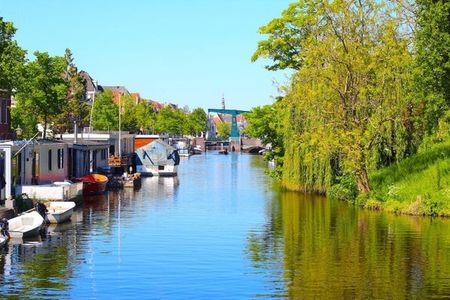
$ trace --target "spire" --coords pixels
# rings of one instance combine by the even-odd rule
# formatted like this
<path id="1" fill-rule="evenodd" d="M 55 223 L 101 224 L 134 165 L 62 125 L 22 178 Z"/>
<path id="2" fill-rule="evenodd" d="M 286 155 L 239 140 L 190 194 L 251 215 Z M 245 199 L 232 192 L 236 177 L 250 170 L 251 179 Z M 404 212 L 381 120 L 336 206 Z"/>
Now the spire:
<path id="1" fill-rule="evenodd" d="M 222 109 L 225 109 L 225 101 L 224 94 L 222 94 Z"/>

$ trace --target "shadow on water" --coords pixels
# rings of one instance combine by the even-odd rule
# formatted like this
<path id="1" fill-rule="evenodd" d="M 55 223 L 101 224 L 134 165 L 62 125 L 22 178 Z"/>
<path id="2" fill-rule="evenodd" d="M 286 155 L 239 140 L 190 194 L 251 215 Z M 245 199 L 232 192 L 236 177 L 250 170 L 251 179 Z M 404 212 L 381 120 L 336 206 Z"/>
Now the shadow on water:
<path id="1" fill-rule="evenodd" d="M 269 272 L 275 293 L 270 296 L 280 296 L 294 299 L 307 298 L 353 298 L 397 299 L 443 297 L 450 295 L 450 220 L 398 216 L 358 209 L 341 202 L 330 201 L 324 197 L 288 192 L 279 192 L 267 206 L 268 221 L 262 231 L 256 230 L 251 232 L 248 238 L 247 253 L 256 269 L 265 270 L 281 269 L 281 274 Z"/>

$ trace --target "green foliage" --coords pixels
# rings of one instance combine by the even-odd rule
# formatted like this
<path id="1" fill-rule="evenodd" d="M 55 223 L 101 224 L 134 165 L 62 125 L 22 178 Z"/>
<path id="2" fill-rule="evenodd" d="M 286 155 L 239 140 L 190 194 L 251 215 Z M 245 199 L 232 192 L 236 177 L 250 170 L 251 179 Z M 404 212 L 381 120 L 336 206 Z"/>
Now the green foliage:
<path id="1" fill-rule="evenodd" d="M 383 202 L 386 210 L 398 213 L 404 213 L 420 215 L 431 215 L 442 214 L 450 209 L 450 164 L 450 139 L 442 143 L 439 143 L 393 165 L 374 172 L 371 176 L 371 180 L 373 188 L 372 194 L 376 198 Z"/>
<path id="2" fill-rule="evenodd" d="M 62 113 L 56 116 L 54 127 L 59 133 L 63 133 L 73 128 L 73 123 L 75 122 L 80 126 L 88 123 L 90 109 L 89 108 L 85 101 L 86 89 L 86 84 L 85 80 L 78 71 L 77 67 L 74 63 L 72 53 L 70 49 L 66 49 L 64 58 L 66 63 L 66 68 L 64 78 L 68 87 L 67 92 L 66 101 Z"/>
<path id="3" fill-rule="evenodd" d="M 331 199 L 343 200 L 349 202 L 354 203 L 357 198 L 358 194 L 358 188 L 353 177 L 346 175 L 348 176 L 343 176 L 338 179 L 338 183 L 334 184 L 330 189 L 328 195 Z"/>
<path id="4" fill-rule="evenodd" d="M 14 89 L 20 89 L 20 85 L 23 81 L 23 74 L 24 64 L 26 60 L 25 57 L 26 51 L 20 48 L 15 40 L 13 39 L 16 32 L 16 29 L 11 22 L 5 22 L 0 15 L 0 90 L 6 90 L 7 93 L 12 93 Z"/>
<path id="5" fill-rule="evenodd" d="M 138 128 L 138 123 L 136 111 L 136 106 L 135 101 L 131 96 L 125 95 L 121 97 L 121 129 L 124 130 L 134 130 Z"/>
<path id="6" fill-rule="evenodd" d="M 195 108 L 188 116 L 188 128 L 187 132 L 192 135 L 195 136 L 199 136 L 204 132 L 206 132 L 207 128 L 207 115 L 205 111 L 201 108 Z"/>
<path id="7" fill-rule="evenodd" d="M 415 84 L 417 97 L 427 99 L 425 109 L 424 116 L 427 120 L 427 124 L 426 128 L 429 132 L 436 126 L 440 116 L 447 110 L 450 103 L 450 2 L 446 0 L 417 0 L 417 14 L 416 18 L 417 28 L 415 49 L 416 53 Z"/>
<path id="8" fill-rule="evenodd" d="M 22 129 L 22 138 L 28 139 L 33 137 L 37 132 L 37 125 L 38 119 L 35 114 L 31 114 L 23 113 L 28 111 L 30 109 L 26 105 L 26 101 L 22 100 L 20 94 L 16 98 L 16 107 L 11 108 L 11 126 L 13 129 L 20 128 Z"/>
<path id="9" fill-rule="evenodd" d="M 158 133 L 167 133 L 173 135 L 181 135 L 187 133 L 187 116 L 183 111 L 179 110 L 173 110 L 170 106 L 166 106 L 157 113 L 156 120 L 155 128 Z"/>
<path id="10" fill-rule="evenodd" d="M 301 68 L 303 58 L 298 54 L 302 49 L 302 43 L 307 36 L 310 29 L 306 16 L 305 11 L 312 9 L 319 1 L 311 1 L 316 4 L 307 5 L 307 1 L 298 1 L 289 5 L 288 9 L 284 10 L 281 17 L 274 19 L 264 26 L 259 29 L 260 34 L 268 35 L 267 39 L 259 42 L 256 50 L 251 59 L 253 62 L 260 58 L 272 59 L 273 65 L 266 65 L 267 70 L 277 70 L 289 68 L 297 70 Z"/>
<path id="11" fill-rule="evenodd" d="M 283 182 L 286 187 L 307 191 L 325 192 L 343 172 L 352 175 L 360 191 L 366 192 L 370 191 L 369 171 L 395 162 L 414 153 L 421 141 L 423 121 L 420 117 L 423 113 L 424 101 L 414 99 L 412 94 L 413 68 L 409 37 L 402 32 L 403 20 L 398 16 L 396 3 L 385 5 L 375 0 L 314 1 L 295 1 L 279 17 L 262 28 L 261 32 L 268 35 L 267 39 L 259 43 L 258 49 L 253 58 L 266 57 L 273 59 L 275 63 L 268 69 L 292 68 L 296 70 L 283 102 L 286 110 L 284 128 L 285 155 L 283 171 Z"/>
<path id="12" fill-rule="evenodd" d="M 156 117 L 152 107 L 146 103 L 144 102 L 139 102 L 135 107 L 136 124 L 139 130 L 144 131 L 149 131 L 154 132 L 155 130 L 155 125 Z"/>
<path id="13" fill-rule="evenodd" d="M 66 62 L 64 58 L 59 56 L 52 57 L 47 52 L 34 52 L 36 59 L 26 65 L 25 72 L 25 80 L 18 95 L 19 106 L 23 108 L 28 113 L 23 116 L 28 118 L 28 115 L 35 115 L 39 121 L 44 123 L 44 139 L 46 136 L 46 131 L 48 123 L 56 116 L 62 112 L 66 104 L 66 98 L 68 85 L 63 76 L 66 66 Z"/>
<path id="14" fill-rule="evenodd" d="M 118 130 L 118 118 L 119 110 L 118 106 L 113 103 L 112 91 L 105 91 L 97 96 L 93 104 L 92 114 L 93 120 L 92 125 L 95 130 Z"/>
<path id="15" fill-rule="evenodd" d="M 223 139 L 227 139 L 230 137 L 231 133 L 231 126 L 229 123 L 225 122 L 221 122 L 216 125 L 217 127 L 217 136 Z"/>
<path id="16" fill-rule="evenodd" d="M 250 112 L 245 114 L 248 125 L 244 132 L 244 133 L 251 137 L 261 139 L 262 143 L 266 145 L 271 144 L 271 150 L 267 152 L 265 158 L 270 161 L 276 158 L 277 162 L 277 172 L 279 173 L 282 163 L 282 158 L 285 152 L 284 145 L 284 134 L 285 130 L 284 125 L 285 111 L 281 99 L 273 104 L 252 108 Z M 277 174 L 278 176 L 282 174 Z"/>

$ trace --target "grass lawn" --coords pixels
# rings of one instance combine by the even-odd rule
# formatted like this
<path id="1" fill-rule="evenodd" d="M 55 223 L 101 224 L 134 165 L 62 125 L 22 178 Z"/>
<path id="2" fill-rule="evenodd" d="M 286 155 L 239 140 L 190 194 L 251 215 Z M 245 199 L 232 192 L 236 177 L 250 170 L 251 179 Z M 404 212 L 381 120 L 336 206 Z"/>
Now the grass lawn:
<path id="1" fill-rule="evenodd" d="M 383 209 L 391 212 L 418 215 L 431 215 L 450 216 L 450 140 L 432 146 L 428 149 L 423 150 L 417 154 L 398 163 L 389 167 L 374 172 L 370 177 L 372 191 L 367 199 L 362 203 L 365 207 L 373 209 Z"/>

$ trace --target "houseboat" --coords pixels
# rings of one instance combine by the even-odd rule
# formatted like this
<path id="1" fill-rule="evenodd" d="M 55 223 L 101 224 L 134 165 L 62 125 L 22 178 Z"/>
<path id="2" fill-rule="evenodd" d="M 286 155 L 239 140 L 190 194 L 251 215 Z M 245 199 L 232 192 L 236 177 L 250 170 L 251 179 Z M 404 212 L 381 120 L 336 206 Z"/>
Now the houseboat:
<path id="1" fill-rule="evenodd" d="M 68 146 L 64 143 L 60 141 L 48 140 L 18 140 L 0 143 L 0 150 L 10 149 L 10 159 L 2 160 L 3 174 L 5 178 L 10 177 L 6 182 L 10 184 L 11 196 L 25 194 L 34 199 L 57 200 L 69 200 L 77 197 L 82 194 L 82 185 L 68 180 L 69 176 L 68 157 Z"/>
<path id="2" fill-rule="evenodd" d="M 135 150 L 136 156 L 136 164 L 137 172 L 141 173 L 142 176 L 177 176 L 177 167 L 180 161 L 179 155 L 177 150 L 162 140 L 157 139 L 140 147 L 140 148 Z"/>

